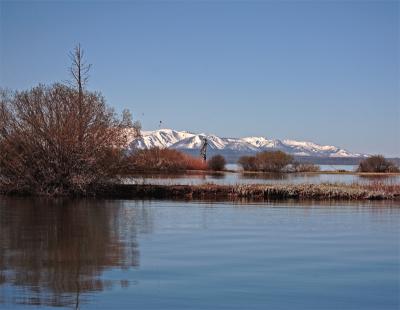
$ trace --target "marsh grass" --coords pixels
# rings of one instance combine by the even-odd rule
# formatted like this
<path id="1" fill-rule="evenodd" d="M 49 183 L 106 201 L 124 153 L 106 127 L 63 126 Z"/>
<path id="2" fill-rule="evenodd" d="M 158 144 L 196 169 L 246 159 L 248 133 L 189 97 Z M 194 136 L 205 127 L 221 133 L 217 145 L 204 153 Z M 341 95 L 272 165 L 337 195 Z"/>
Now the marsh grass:
<path id="1" fill-rule="evenodd" d="M 196 199 L 217 199 L 234 200 L 239 199 L 258 200 L 281 199 L 296 199 L 301 200 L 305 199 L 320 200 L 400 200 L 400 185 L 396 184 L 387 184 L 376 182 L 375 183 L 366 185 L 357 183 L 351 184 L 332 183 L 314 184 L 253 184 L 219 185 L 211 183 L 196 185 L 177 185 L 169 184 L 165 185 L 145 184 L 118 185 L 98 194 L 109 197 L 128 198 L 173 198 Z"/>

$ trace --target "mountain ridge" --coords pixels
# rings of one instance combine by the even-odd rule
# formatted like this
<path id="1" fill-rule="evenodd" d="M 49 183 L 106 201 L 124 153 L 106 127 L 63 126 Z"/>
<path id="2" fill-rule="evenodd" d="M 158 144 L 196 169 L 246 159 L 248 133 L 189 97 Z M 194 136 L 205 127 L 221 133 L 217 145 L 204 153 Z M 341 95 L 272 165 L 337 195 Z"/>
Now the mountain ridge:
<path id="1" fill-rule="evenodd" d="M 128 134 L 129 143 L 131 149 L 137 148 L 141 149 L 154 147 L 167 148 L 171 148 L 181 150 L 194 150 L 200 148 L 204 138 L 207 137 L 209 149 L 216 151 L 230 151 L 248 153 L 253 153 L 263 151 L 267 151 L 280 150 L 292 155 L 297 156 L 330 157 L 337 157 L 341 158 L 354 157 L 364 157 L 368 154 L 354 153 L 342 148 L 331 145 L 323 145 L 308 141 L 301 141 L 289 139 L 279 140 L 281 139 L 268 139 L 267 137 L 259 136 L 236 138 L 230 138 L 220 137 L 213 134 L 199 133 L 195 133 L 187 131 L 179 131 L 171 129 L 159 129 L 150 131 L 142 131 L 142 136 L 137 139 L 129 138 L 134 136 Z"/>

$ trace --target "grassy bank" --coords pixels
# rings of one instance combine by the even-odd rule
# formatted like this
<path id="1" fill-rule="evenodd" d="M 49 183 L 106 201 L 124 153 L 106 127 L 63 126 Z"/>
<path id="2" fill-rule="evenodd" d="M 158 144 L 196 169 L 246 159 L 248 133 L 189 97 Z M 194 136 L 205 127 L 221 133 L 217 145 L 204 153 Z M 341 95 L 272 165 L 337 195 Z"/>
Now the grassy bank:
<path id="1" fill-rule="evenodd" d="M 400 201 L 400 185 L 386 185 L 381 183 L 368 185 L 354 184 L 350 185 L 342 184 L 273 184 L 269 185 L 265 184 L 261 185 L 218 185 L 214 184 L 192 185 L 158 185 L 142 184 L 116 185 L 105 189 L 97 196 L 108 198 L 123 198 L 128 199 L 132 198 L 181 199 L 208 199 L 231 200 L 245 199 L 250 200 L 276 200 L 280 199 L 315 200 L 396 200 Z"/>

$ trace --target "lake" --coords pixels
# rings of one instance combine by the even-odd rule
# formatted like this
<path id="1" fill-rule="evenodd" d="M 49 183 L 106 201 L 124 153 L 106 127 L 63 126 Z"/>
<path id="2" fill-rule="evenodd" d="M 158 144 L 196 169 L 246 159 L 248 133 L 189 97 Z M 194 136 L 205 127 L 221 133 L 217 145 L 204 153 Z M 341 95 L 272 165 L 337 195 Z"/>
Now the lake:
<path id="1" fill-rule="evenodd" d="M 355 203 L 291 202 L 242 204 L 237 203 L 182 201 L 70 200 L 49 200 L 0 197 L 0 309 L 29 309 L 43 306 L 88 309 L 361 309 L 399 309 L 400 271 L 400 205 L 392 202 L 369 202 Z"/>
<path id="2" fill-rule="evenodd" d="M 318 173 L 246 173 L 234 172 L 218 173 L 214 174 L 210 173 L 204 173 L 193 172 L 184 174 L 151 174 L 136 176 L 132 176 L 124 180 L 125 183 L 148 184 L 164 184 L 169 185 L 173 184 L 190 185 L 194 185 L 210 183 L 226 185 L 245 184 L 293 184 L 310 183 L 314 184 L 327 183 L 335 183 L 354 184 L 352 183 L 368 184 L 376 182 L 391 184 L 400 184 L 400 175 L 372 175 L 340 174 Z"/>
<path id="3" fill-rule="evenodd" d="M 356 170 L 358 167 L 358 165 L 316 165 L 320 167 L 320 171 L 332 171 L 343 170 L 353 172 L 351 171 L 356 171 Z M 235 163 L 229 163 L 224 167 L 229 170 L 233 170 L 237 171 L 242 169 L 240 165 Z"/>

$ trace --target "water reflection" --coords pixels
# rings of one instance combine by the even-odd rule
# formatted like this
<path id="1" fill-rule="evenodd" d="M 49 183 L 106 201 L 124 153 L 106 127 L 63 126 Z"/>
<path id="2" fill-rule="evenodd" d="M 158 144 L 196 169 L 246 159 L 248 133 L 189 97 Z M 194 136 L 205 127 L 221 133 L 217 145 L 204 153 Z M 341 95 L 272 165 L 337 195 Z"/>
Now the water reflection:
<path id="1" fill-rule="evenodd" d="M 376 182 L 382 182 L 388 184 L 400 184 L 400 175 L 370 175 L 370 176 L 351 174 L 319 173 L 314 174 L 312 173 L 240 173 L 228 172 L 215 174 L 211 173 L 192 172 L 185 174 L 159 174 L 135 175 L 125 179 L 124 182 L 130 184 L 164 184 L 168 185 L 173 184 L 193 185 L 209 183 L 222 184 L 284 184 L 291 183 L 295 184 L 306 183 L 313 183 L 317 184 L 324 183 L 341 183 L 350 184 L 355 183 L 368 184 Z"/>
<path id="2" fill-rule="evenodd" d="M 12 296 L 13 300 L 8 302 L 25 304 L 59 306 L 74 306 L 78 308 L 81 303 L 85 301 L 85 294 L 95 291 L 101 291 L 114 285 L 112 281 L 101 278 L 103 271 L 113 267 L 130 268 L 139 265 L 139 252 L 136 237 L 136 216 L 146 217 L 146 214 L 120 214 L 125 211 L 114 201 L 111 208 L 105 201 L 55 201 L 50 202 L 43 200 L 28 202 L 24 200 L 0 200 L 0 285 L 7 284 L 5 289 L 0 290 L 0 302 L 7 302 L 6 296 Z M 127 287 L 130 283 L 125 279 L 120 279 L 120 284 Z M 141 223 L 149 222 L 142 219 Z"/>
<path id="3" fill-rule="evenodd" d="M 20 199 L 4 199 L 0 198 L 0 308 L 17 309 L 30 305 L 96 309 L 100 306 L 105 309 L 293 309 L 399 309 L 398 291 L 400 207 L 398 202 L 342 202 L 290 201 L 253 203 L 202 201 L 183 202 L 164 200 L 134 201 L 52 201 Z M 140 246 L 140 269 L 139 264 L 139 242 Z"/>

